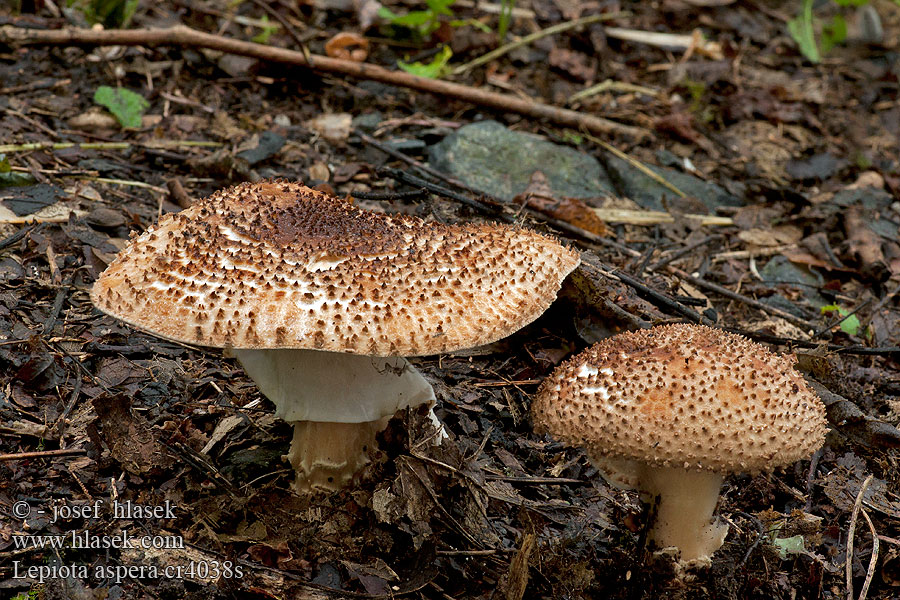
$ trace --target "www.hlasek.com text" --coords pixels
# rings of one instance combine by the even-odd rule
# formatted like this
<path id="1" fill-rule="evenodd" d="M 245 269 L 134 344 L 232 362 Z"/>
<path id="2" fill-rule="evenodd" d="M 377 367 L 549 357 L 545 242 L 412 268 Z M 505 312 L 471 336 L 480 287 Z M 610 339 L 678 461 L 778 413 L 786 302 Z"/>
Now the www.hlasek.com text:
<path id="1" fill-rule="evenodd" d="M 35 549 L 125 549 L 185 549 L 183 537 L 179 535 L 157 535 L 129 536 L 127 529 L 123 529 L 120 533 L 113 535 L 102 535 L 94 534 L 89 531 L 73 531 L 65 534 L 31 535 L 12 535 L 14 548 L 18 550 Z"/>

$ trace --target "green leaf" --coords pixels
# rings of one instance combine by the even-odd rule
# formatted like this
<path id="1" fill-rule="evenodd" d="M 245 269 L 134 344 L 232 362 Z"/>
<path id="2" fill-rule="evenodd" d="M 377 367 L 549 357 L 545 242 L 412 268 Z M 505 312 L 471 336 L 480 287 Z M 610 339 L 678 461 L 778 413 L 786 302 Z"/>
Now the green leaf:
<path id="1" fill-rule="evenodd" d="M 262 23 L 262 31 L 251 38 L 251 41 L 261 44 L 267 44 L 272 34 L 280 28 L 279 24 L 270 24 L 268 17 L 269 16 L 264 14 L 259 21 Z"/>
<path id="2" fill-rule="evenodd" d="M 486 24 L 481 22 L 476 19 L 464 19 L 460 20 L 454 20 L 450 21 L 450 27 L 457 28 L 469 25 L 480 30 L 485 33 L 491 33 L 492 29 Z"/>
<path id="3" fill-rule="evenodd" d="M 424 64 L 420 62 L 410 63 L 406 63 L 402 61 L 398 61 L 398 66 L 403 70 L 413 75 L 430 78 L 437 78 L 441 76 L 449 60 L 452 56 L 452 51 L 449 46 L 444 45 L 442 50 L 430 63 Z"/>
<path id="4" fill-rule="evenodd" d="M 30 185 L 35 183 L 34 177 L 29 173 L 12 171 L 9 161 L 4 154 L 0 154 L 0 188 L 7 187 Z"/>
<path id="5" fill-rule="evenodd" d="M 392 25 L 401 26 L 411 28 L 417 28 L 429 24 L 433 17 L 432 13 L 425 11 L 413 11 L 401 16 L 396 16 L 391 22 Z"/>
<path id="6" fill-rule="evenodd" d="M 842 321 L 840 325 L 841 330 L 849 335 L 854 336 L 858 334 L 860 326 L 860 322 L 857 316 L 855 315 L 851 315 Z"/>
<path id="7" fill-rule="evenodd" d="M 573 130 L 565 130 L 562 135 L 562 138 L 564 142 L 574 145 L 580 145 L 584 140 L 584 136 Z"/>
<path id="8" fill-rule="evenodd" d="M 840 15 L 835 15 L 831 23 L 823 26 L 822 39 L 822 49 L 823 53 L 827 53 L 837 45 L 843 43 L 847 37 L 847 27 L 846 20 Z"/>
<path id="9" fill-rule="evenodd" d="M 501 42 L 505 39 L 512 16 L 512 11 L 516 5 L 516 0 L 501 0 L 501 9 L 498 20 L 498 37 Z"/>
<path id="10" fill-rule="evenodd" d="M 380 6 L 377 12 L 377 16 L 388 21 L 392 22 L 400 16 L 398 15 L 387 8 L 388 7 Z"/>
<path id="11" fill-rule="evenodd" d="M 90 0 L 90 3 L 85 7 L 84 12 L 85 16 L 91 24 L 101 23 L 107 28 L 115 28 L 126 27 L 130 22 L 138 6 L 139 0 Z"/>
<path id="12" fill-rule="evenodd" d="M 847 7 L 859 7 L 864 6 L 869 3 L 869 0 L 835 0 L 835 3 L 840 6 Z"/>
<path id="13" fill-rule="evenodd" d="M 804 540 L 802 534 L 785 538 L 776 538 L 773 540 L 773 544 L 778 551 L 780 557 L 783 561 L 791 554 L 798 554 L 805 551 Z"/>
<path id="14" fill-rule="evenodd" d="M 456 1 L 454 0 L 427 0 L 426 3 L 430 10 L 437 15 L 441 15 L 452 16 L 452 12 L 449 7 Z"/>
<path id="15" fill-rule="evenodd" d="M 857 316 L 853 314 L 844 319 L 840 324 L 840 329 L 849 335 L 856 336 L 859 331 L 860 322 Z M 848 310 L 835 304 L 823 306 L 820 309 L 821 314 L 825 315 L 836 312 L 840 317 L 844 317 L 849 314 Z"/>
<path id="16" fill-rule="evenodd" d="M 814 63 L 819 63 L 822 59 L 815 39 L 813 21 L 812 8 L 813 0 L 804 0 L 802 9 L 800 14 L 796 17 L 788 22 L 788 29 L 791 36 L 797 44 L 802 54 L 809 60 Z"/>
<path id="17" fill-rule="evenodd" d="M 138 94 L 123 88 L 114 89 L 108 86 L 101 86 L 95 91 L 94 102 L 107 108 L 117 119 L 124 128 L 139 128 L 141 124 L 141 118 L 144 112 L 149 106 L 149 102 Z"/>

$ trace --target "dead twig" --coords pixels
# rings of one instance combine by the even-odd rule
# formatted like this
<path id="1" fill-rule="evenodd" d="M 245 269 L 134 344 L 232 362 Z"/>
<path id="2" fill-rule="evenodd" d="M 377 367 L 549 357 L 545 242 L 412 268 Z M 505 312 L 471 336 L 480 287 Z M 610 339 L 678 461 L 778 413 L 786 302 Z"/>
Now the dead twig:
<path id="1" fill-rule="evenodd" d="M 238 40 L 199 31 L 180 25 L 160 29 L 110 30 L 77 29 L 47 30 L 28 29 L 5 25 L 0 28 L 0 42 L 15 45 L 107 46 L 112 45 L 156 47 L 164 45 L 205 48 L 267 61 L 308 67 L 320 72 L 339 74 L 441 95 L 478 105 L 546 120 L 555 124 L 604 135 L 618 135 L 636 140 L 649 138 L 649 131 L 591 115 L 553 106 L 532 100 L 451 82 L 415 76 L 401 71 L 392 71 L 376 65 L 328 57 Z"/>
<path id="2" fill-rule="evenodd" d="M 854 596 L 853 590 L 852 573 L 852 566 L 854 551 L 854 540 L 857 521 L 863 500 L 865 492 L 875 476 L 870 474 L 864 481 L 861 486 L 853 507 L 849 525 L 848 538 L 846 550 L 845 568 L 846 584 L 846 596 L 847 600 L 853 600 Z M 860 600 L 865 597 L 861 595 Z"/>
<path id="3" fill-rule="evenodd" d="M 717 241 L 724 238 L 719 234 L 713 234 L 699 241 L 684 247 L 661 259 L 647 268 L 652 272 L 657 270 L 689 254 L 693 251 L 714 241 Z"/>
<path id="4" fill-rule="evenodd" d="M 33 231 L 41 229 L 42 225 L 35 222 L 26 227 L 20 229 L 16 232 L 0 241 L 0 251 L 20 241 Z"/>
<path id="5" fill-rule="evenodd" d="M 169 191 L 170 195 L 175 201 L 178 206 L 184 209 L 190 208 L 194 204 L 194 200 L 187 193 L 178 177 L 167 180 L 166 185 Z"/>
<path id="6" fill-rule="evenodd" d="M 454 178 L 442 173 L 423 163 L 393 148 L 366 134 L 358 129 L 354 129 L 354 134 L 358 136 L 361 140 L 394 158 L 406 163 L 410 165 L 424 176 L 433 178 L 466 190 L 473 193 L 478 193 L 470 188 L 469 188 Z"/>
<path id="7" fill-rule="evenodd" d="M 484 473 L 485 480 L 494 481 L 499 481 L 518 484 L 539 485 L 589 485 L 591 481 L 571 478 L 551 477 L 522 477 L 495 475 L 488 473 Z"/>
<path id="8" fill-rule="evenodd" d="M 677 187 L 655 171 L 654 171 L 642 162 L 597 137 L 588 135 L 587 138 L 591 141 L 620 159 L 625 161 L 659 184 L 667 188 L 681 198 L 685 198 L 686 194 Z"/>
<path id="9" fill-rule="evenodd" d="M 753 515 L 742 511 L 737 511 L 733 514 L 741 516 L 753 523 L 757 530 L 757 535 L 754 541 L 746 551 L 740 563 L 740 566 L 744 566 L 749 559 L 752 553 L 758 546 L 765 535 L 765 527 L 760 520 L 760 519 Z"/>
<path id="10" fill-rule="evenodd" d="M 63 445 L 63 437 L 66 427 L 66 420 L 78 399 L 80 395 L 82 387 L 82 379 L 80 376 L 76 376 L 74 386 L 69 399 L 63 411 L 58 418 L 55 425 L 61 445 Z"/>
<path id="11" fill-rule="evenodd" d="M 51 458 L 63 456 L 82 456 L 87 454 L 86 450 L 82 449 L 59 449 L 57 450 L 52 450 L 16 453 L 10 454 L 0 454 L 0 462 L 19 460 L 27 460 L 41 458 Z"/>
<path id="12" fill-rule="evenodd" d="M 734 327 L 722 327 L 723 330 L 739 334 L 758 342 L 810 349 L 823 348 L 828 351 L 840 354 L 859 355 L 885 356 L 900 355 L 900 346 L 868 347 L 860 345 L 848 346 L 843 346 L 836 344 L 815 343 L 810 341 L 784 337 L 760 332 L 756 332 Z"/>
<path id="13" fill-rule="evenodd" d="M 866 510 L 862 507 L 861 512 L 869 527 L 873 540 L 873 546 L 865 580 L 862 588 L 860 592 L 859 600 L 865 600 L 868 594 L 869 588 L 873 579 L 877 564 L 880 547 L 880 542 L 879 537 L 873 523 L 870 518 Z"/>
<path id="14" fill-rule="evenodd" d="M 816 328 L 813 324 L 803 319 L 796 317 L 790 313 L 735 292 L 723 286 L 695 277 L 676 267 L 672 266 L 668 266 L 668 270 L 680 278 L 696 286 L 719 294 L 780 318 L 798 327 L 808 333 Z"/>
<path id="15" fill-rule="evenodd" d="M 417 190 L 394 192 L 396 191 L 378 191 L 368 192 L 354 191 L 350 193 L 351 197 L 357 199 L 384 201 L 406 200 L 420 198 L 429 194 L 426 189 L 422 188 Z"/>
<path id="16" fill-rule="evenodd" d="M 525 36 L 515 41 L 502 46 L 454 69 L 451 75 L 460 75 L 476 67 L 489 62 L 506 54 L 515 49 L 529 44 L 540 39 L 578 27 L 603 21 L 607 21 L 631 16 L 631 12 L 624 11 L 611 13 L 593 15 L 558 24 Z"/>
<path id="17" fill-rule="evenodd" d="M 667 308 L 695 323 L 711 326 L 715 325 L 710 319 L 687 307 L 682 304 L 668 295 L 645 284 L 636 278 L 620 270 L 614 270 L 606 275 L 622 282 L 637 291 L 639 295 L 643 295 L 650 301 L 661 308 Z"/>
<path id="18" fill-rule="evenodd" d="M 812 334 L 811 339 L 816 339 L 831 331 L 831 329 L 838 326 L 847 319 L 852 316 L 871 303 L 871 299 L 867 299 L 851 311 L 842 315 L 817 331 Z"/>
<path id="19" fill-rule="evenodd" d="M 401 170 L 386 167 L 379 169 L 378 173 L 413 186 L 426 189 L 432 193 L 452 199 L 481 213 L 511 223 L 515 221 L 514 217 L 504 213 L 501 207 L 493 206 L 468 197 L 443 186 L 433 183 Z"/>

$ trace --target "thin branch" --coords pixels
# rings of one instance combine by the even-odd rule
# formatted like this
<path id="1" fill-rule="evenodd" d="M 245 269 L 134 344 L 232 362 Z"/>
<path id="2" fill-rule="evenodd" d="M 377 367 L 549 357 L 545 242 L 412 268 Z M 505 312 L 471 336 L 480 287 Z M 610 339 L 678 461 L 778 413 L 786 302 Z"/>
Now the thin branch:
<path id="1" fill-rule="evenodd" d="M 857 520 L 863 501 L 865 492 L 872 481 L 874 476 L 870 474 L 862 484 L 859 491 L 852 510 L 851 517 L 848 529 L 848 539 L 846 549 L 845 569 L 846 583 L 846 600 L 854 600 L 852 576 L 852 567 L 854 551 L 854 540 Z"/>
<path id="2" fill-rule="evenodd" d="M 114 45 L 155 47 L 164 45 L 211 49 L 227 53 L 255 58 L 266 61 L 309 67 L 317 71 L 344 75 L 442 95 L 482 106 L 545 120 L 561 126 L 572 127 L 602 135 L 618 135 L 637 140 L 649 138 L 649 132 L 640 128 L 625 125 L 595 116 L 526 99 L 451 82 L 418 77 L 401 71 L 392 71 L 376 65 L 345 60 L 233 39 L 198 31 L 182 25 L 159 29 L 111 30 L 76 29 L 50 30 L 26 29 L 7 25 L 0 27 L 0 42 L 15 45 L 109 46 Z"/>
<path id="3" fill-rule="evenodd" d="M 880 544 L 879 537 L 873 523 L 866 510 L 862 507 L 861 512 L 868 525 L 873 538 L 873 546 L 866 576 L 862 589 L 859 596 L 859 600 L 866 600 L 870 586 L 872 582 L 878 562 Z"/>
<path id="4" fill-rule="evenodd" d="M 615 156 L 628 163 L 659 184 L 665 187 L 683 199 L 688 196 L 685 193 L 658 173 L 650 168 L 642 162 L 615 147 L 601 139 L 588 135 L 587 138 Z"/>
<path id="5" fill-rule="evenodd" d="M 194 147 L 218 147 L 224 144 L 210 141 L 178 140 L 159 140 L 144 142 L 133 141 L 129 142 L 103 142 L 83 143 L 61 142 L 57 143 L 51 142 L 39 142 L 19 144 L 0 145 L 0 152 L 4 153 L 21 152 L 28 152 L 38 150 L 57 150 L 75 148 L 85 150 L 90 149 L 105 150 L 128 149 L 135 145 L 140 147 L 153 148 Z"/>
<path id="6" fill-rule="evenodd" d="M 26 460 L 42 458 L 52 458 L 64 456 L 82 456 L 87 454 L 86 450 L 82 449 L 61 449 L 57 450 L 52 450 L 6 454 L 0 454 L 0 462 L 19 460 Z"/>
<path id="7" fill-rule="evenodd" d="M 508 44 L 504 45 L 454 69 L 451 75 L 459 75 L 502 56 L 517 48 L 525 46 L 537 40 L 585 25 L 627 17 L 633 14 L 627 11 L 593 15 L 555 25 L 528 35 Z"/>
<path id="8" fill-rule="evenodd" d="M 814 324 L 794 316 L 790 313 L 735 292 L 729 289 L 714 283 L 695 277 L 676 267 L 669 265 L 667 269 L 680 278 L 698 287 L 711 291 L 740 302 L 782 319 L 794 325 L 799 328 L 807 334 L 815 329 Z"/>

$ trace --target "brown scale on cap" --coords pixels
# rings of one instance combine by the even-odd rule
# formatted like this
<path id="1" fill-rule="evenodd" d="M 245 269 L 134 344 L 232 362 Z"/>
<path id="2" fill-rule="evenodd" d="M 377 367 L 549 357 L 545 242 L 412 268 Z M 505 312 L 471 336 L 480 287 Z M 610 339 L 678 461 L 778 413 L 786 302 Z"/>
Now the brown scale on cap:
<path id="1" fill-rule="evenodd" d="M 551 304 L 565 276 L 577 266 L 580 256 L 551 239 L 524 229 L 495 225 L 446 226 L 407 216 L 390 216 L 361 210 L 348 203 L 295 183 L 278 181 L 241 185 L 217 192 L 181 213 L 164 216 L 157 225 L 132 240 L 96 282 L 90 297 L 99 309 L 137 327 L 172 340 L 218 347 L 253 348 L 302 348 L 375 355 L 425 355 L 482 345 L 501 339 L 534 320 Z"/>
<path id="2" fill-rule="evenodd" d="M 536 424 L 562 441 L 586 448 L 591 456 L 640 461 L 659 466 L 675 466 L 719 472 L 758 472 L 793 463 L 810 455 L 821 445 L 826 431 L 825 408 L 793 366 L 794 356 L 779 356 L 741 336 L 702 326 L 672 325 L 621 334 L 604 340 L 559 366 L 538 390 L 532 407 Z"/>

